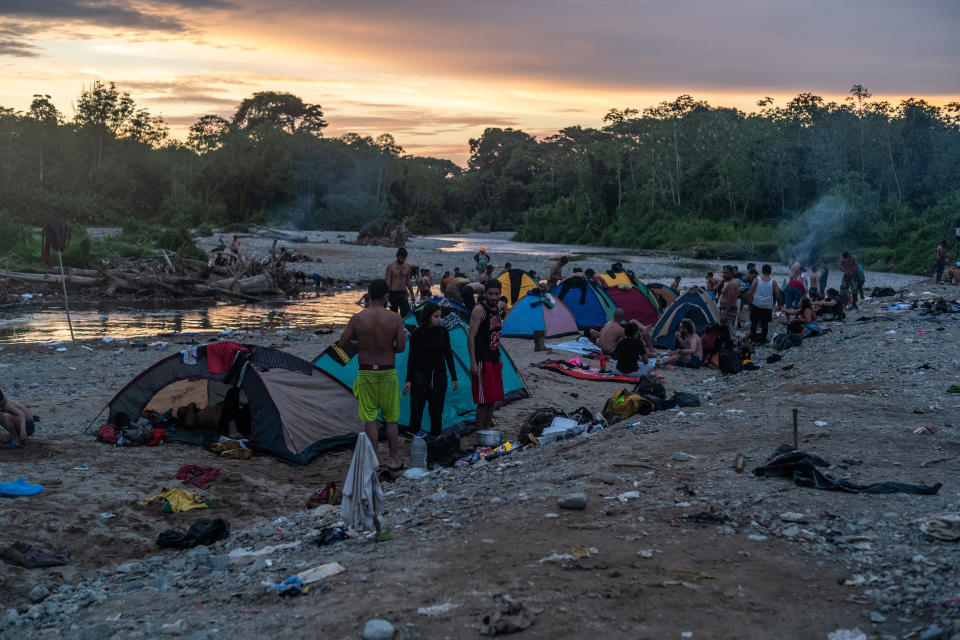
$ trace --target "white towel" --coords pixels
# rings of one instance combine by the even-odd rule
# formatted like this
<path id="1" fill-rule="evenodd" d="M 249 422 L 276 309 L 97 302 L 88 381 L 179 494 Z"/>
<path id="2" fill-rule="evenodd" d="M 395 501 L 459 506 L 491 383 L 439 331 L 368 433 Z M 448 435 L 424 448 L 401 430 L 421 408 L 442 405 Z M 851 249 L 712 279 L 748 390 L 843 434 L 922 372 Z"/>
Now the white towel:
<path id="1" fill-rule="evenodd" d="M 374 520 L 379 512 L 383 501 L 383 492 L 378 480 L 376 471 L 378 464 L 376 452 L 365 433 L 359 433 L 347 477 L 344 483 L 341 507 L 341 515 L 348 527 L 366 530 L 374 529 Z"/>

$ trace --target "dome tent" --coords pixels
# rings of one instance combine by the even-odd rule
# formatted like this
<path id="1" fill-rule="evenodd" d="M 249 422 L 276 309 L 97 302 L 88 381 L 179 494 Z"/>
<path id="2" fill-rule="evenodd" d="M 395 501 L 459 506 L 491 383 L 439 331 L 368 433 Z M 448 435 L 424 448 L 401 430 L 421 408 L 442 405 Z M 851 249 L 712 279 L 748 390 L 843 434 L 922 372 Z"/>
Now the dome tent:
<path id="1" fill-rule="evenodd" d="M 501 284 L 501 294 L 507 298 L 507 309 L 511 308 L 532 289 L 537 288 L 538 284 L 522 269 L 515 268 L 501 274 L 496 278 Z"/>
<path id="2" fill-rule="evenodd" d="M 570 310 L 558 299 L 549 293 L 541 293 L 539 289 L 533 289 L 513 306 L 507 314 L 502 327 L 502 337 L 509 337 L 533 338 L 535 331 L 544 331 L 546 337 L 550 338 L 578 333 L 577 322 Z"/>
<path id="3" fill-rule="evenodd" d="M 692 287 L 689 291 L 677 298 L 673 304 L 665 310 L 653 331 L 652 338 L 654 346 L 660 348 L 673 349 L 676 345 L 675 333 L 678 329 L 682 320 L 689 317 L 694 323 L 698 334 L 702 334 L 707 327 L 720 321 L 720 311 L 716 304 L 704 290 L 698 287 Z"/>
<path id="4" fill-rule="evenodd" d="M 591 328 L 601 327 L 611 319 L 616 306 L 599 286 L 582 276 L 573 276 L 567 278 L 553 288 L 550 293 L 563 302 L 574 316 L 578 329 L 583 330 Z"/>
<path id="5" fill-rule="evenodd" d="M 453 391 L 452 385 L 448 384 L 442 418 L 442 429 L 447 430 L 474 419 L 477 405 L 473 402 L 469 371 L 470 365 L 467 327 L 452 313 L 444 317 L 443 325 L 448 329 L 459 384 L 458 389 Z M 342 364 L 326 351 L 313 360 L 315 365 L 347 387 L 352 389 L 357 376 L 358 368 L 357 356 L 353 356 L 346 364 Z M 530 396 L 526 387 L 506 349 L 501 345 L 502 374 L 505 398 L 504 403 Z M 409 427 L 410 411 L 410 395 L 401 395 L 399 425 L 403 428 Z M 402 383 L 406 373 L 409 344 L 408 339 L 404 351 L 396 356 L 396 367 Z M 412 332 L 417 326 L 417 320 L 412 314 L 405 319 L 405 328 Z M 355 399 L 351 408 L 352 416 L 356 417 L 356 404 Z M 448 383 L 451 378 L 448 370 Z"/>
<path id="6" fill-rule="evenodd" d="M 240 345 L 224 341 L 198 347 L 194 359 L 178 353 L 161 360 L 142 372 L 130 382 L 108 403 L 109 413 L 108 421 L 115 424 L 120 413 L 125 414 L 134 423 L 146 408 L 161 413 L 194 403 L 201 409 L 222 401 L 231 385 L 238 388 L 251 413 L 250 445 L 255 450 L 298 465 L 305 464 L 318 454 L 333 447 L 352 443 L 363 426 L 356 415 L 356 403 L 350 388 L 302 359 L 280 350 L 252 345 Z M 224 357 L 229 358 L 227 370 L 221 372 Z"/>

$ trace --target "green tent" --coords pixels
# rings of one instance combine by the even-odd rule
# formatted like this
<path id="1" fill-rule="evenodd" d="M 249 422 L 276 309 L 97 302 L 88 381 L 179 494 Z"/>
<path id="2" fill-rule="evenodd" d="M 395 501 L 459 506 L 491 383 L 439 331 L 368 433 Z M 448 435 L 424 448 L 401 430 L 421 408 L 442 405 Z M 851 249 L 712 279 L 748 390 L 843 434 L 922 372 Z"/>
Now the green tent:
<path id="1" fill-rule="evenodd" d="M 448 383 L 442 425 L 445 430 L 475 419 L 476 405 L 473 401 L 469 370 L 468 334 L 465 326 L 454 313 L 444 318 L 444 326 L 448 329 L 460 388 L 454 391 L 450 383 L 451 377 L 448 371 Z M 357 376 L 358 366 L 356 355 L 345 366 L 328 354 L 324 352 L 313 361 L 316 366 L 352 389 Z M 528 397 L 528 392 L 515 364 L 501 344 L 500 348 L 503 365 L 503 383 L 506 402 Z M 403 430 L 409 426 L 410 412 L 410 395 L 401 395 L 399 424 Z M 396 356 L 396 365 L 402 386 L 406 374 L 409 340 L 404 351 Z M 411 315 L 405 320 L 406 330 L 411 331 L 417 327 L 416 318 Z M 429 429 L 429 418 L 426 414 L 420 427 Z"/>

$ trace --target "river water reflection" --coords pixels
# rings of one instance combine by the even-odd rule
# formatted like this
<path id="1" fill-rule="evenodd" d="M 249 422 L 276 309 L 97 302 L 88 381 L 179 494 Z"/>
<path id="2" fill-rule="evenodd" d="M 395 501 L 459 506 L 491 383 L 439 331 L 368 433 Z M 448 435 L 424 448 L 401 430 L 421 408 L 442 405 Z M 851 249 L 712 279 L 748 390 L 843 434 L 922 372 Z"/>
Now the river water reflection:
<path id="1" fill-rule="evenodd" d="M 115 307 L 92 309 L 70 309 L 75 337 L 79 340 L 104 338 L 125 339 L 162 334 L 183 334 L 220 331 L 226 329 L 251 329 L 274 330 L 286 327 L 306 328 L 343 324 L 360 309 L 356 304 L 363 292 L 352 290 L 331 295 L 294 301 L 262 304 L 229 304 L 219 303 L 209 307 L 138 309 Z M 70 333 L 64 310 L 60 308 L 32 308 L 0 310 L 0 343 L 32 343 L 70 340 Z"/>

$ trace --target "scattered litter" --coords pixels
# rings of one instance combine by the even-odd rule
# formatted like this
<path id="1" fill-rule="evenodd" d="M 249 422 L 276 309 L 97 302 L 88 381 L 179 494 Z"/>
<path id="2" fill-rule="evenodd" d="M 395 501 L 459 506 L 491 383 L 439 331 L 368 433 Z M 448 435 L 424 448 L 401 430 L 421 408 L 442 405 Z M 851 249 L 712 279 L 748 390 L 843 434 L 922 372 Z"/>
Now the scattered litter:
<path id="1" fill-rule="evenodd" d="M 90 347 L 85 345 L 81 345 L 81 348 L 85 349 L 92 352 L 94 351 L 94 349 Z"/>
<path id="2" fill-rule="evenodd" d="M 299 577 L 295 575 L 289 577 L 281 583 L 262 582 L 263 586 L 273 589 L 277 592 L 280 597 L 290 597 L 303 595 L 309 592 L 309 588 L 304 585 Z"/>
<path id="3" fill-rule="evenodd" d="M 695 584 L 687 582 L 670 580 L 671 581 L 664 581 L 660 584 L 665 587 L 672 586 L 682 586 L 691 590 L 697 591 L 701 589 L 699 586 Z"/>
<path id="4" fill-rule="evenodd" d="M 419 607 L 417 611 L 420 615 L 437 616 L 445 614 L 455 608 L 459 607 L 460 605 L 448 601 L 442 604 L 434 605 L 426 607 Z"/>
<path id="5" fill-rule="evenodd" d="M 932 516 L 925 519 L 920 526 L 921 531 L 927 535 L 945 541 L 956 541 L 960 540 L 960 513 L 952 512 L 948 512 L 936 516 Z"/>
<path id="6" fill-rule="evenodd" d="M 106 336 L 102 338 L 102 342 L 107 343 L 109 343 L 113 341 L 113 338 L 108 336 Z"/>
<path id="7" fill-rule="evenodd" d="M 814 422 L 815 426 L 820 427 L 824 427 L 828 426 L 828 422 L 819 420 L 815 421 Z"/>
<path id="8" fill-rule="evenodd" d="M 112 513 L 110 513 L 104 512 L 106 513 L 102 513 L 97 516 L 101 519 L 108 519 L 117 517 L 117 515 Z"/>
<path id="9" fill-rule="evenodd" d="M 729 409 L 725 411 L 727 412 L 725 413 L 739 414 L 743 414 L 745 410 L 737 409 Z"/>
<path id="10" fill-rule="evenodd" d="M 625 503 L 632 499 L 636 499 L 640 498 L 640 492 L 636 491 L 629 491 L 621 494 L 616 497 L 621 502 Z"/>
<path id="11" fill-rule="evenodd" d="M 838 629 L 827 634 L 827 640 L 868 640 L 868 636 L 858 628 L 853 629 Z"/>
<path id="12" fill-rule="evenodd" d="M 644 550 L 640 550 L 635 553 L 639 556 L 643 558 L 648 559 L 652 558 L 654 553 L 652 549 L 646 549 Z"/>
<path id="13" fill-rule="evenodd" d="M 68 348 L 64 347 L 60 347 L 55 350 L 58 352 L 64 352 L 68 351 Z"/>
<path id="14" fill-rule="evenodd" d="M 786 512 L 779 515 L 779 517 L 783 522 L 805 523 L 809 520 L 803 513 L 795 512 Z"/>
<path id="15" fill-rule="evenodd" d="M 288 543 L 272 546 L 267 546 L 255 551 L 241 548 L 237 548 L 228 553 L 228 557 L 233 560 L 245 557 L 256 556 L 261 556 L 270 554 L 280 550 L 295 548 L 301 545 L 301 540 L 296 542 Z"/>
<path id="16" fill-rule="evenodd" d="M 929 434 L 931 435 L 937 433 L 938 429 L 932 426 L 920 426 L 912 432 L 919 435 L 922 434 Z"/>
<path id="17" fill-rule="evenodd" d="M 429 470 L 422 468 L 412 467 L 414 468 L 409 468 L 404 471 L 403 476 L 407 478 L 416 479 L 422 478 L 427 476 L 431 474 Z"/>
<path id="18" fill-rule="evenodd" d="M 550 555 L 538 560 L 538 564 L 551 563 L 560 563 L 573 562 L 577 560 L 575 556 L 568 554 L 560 554 L 555 552 Z"/>
<path id="19" fill-rule="evenodd" d="M 555 518 L 560 518 L 559 514 L 551 512 L 549 513 L 544 514 L 544 518 L 552 519 Z"/>
<path id="20" fill-rule="evenodd" d="M 757 542 L 763 541 L 767 541 L 768 537 L 764 535 L 751 534 L 748 537 L 749 540 Z"/>
<path id="21" fill-rule="evenodd" d="M 83 464 L 78 466 L 76 466 L 72 469 L 80 471 L 85 471 L 89 470 L 89 466 L 88 462 Z"/>
<path id="22" fill-rule="evenodd" d="M 296 575 L 304 585 L 308 585 L 326 578 L 342 573 L 346 570 L 339 562 L 331 562 L 307 570 Z"/>
<path id="23" fill-rule="evenodd" d="M 119 348 L 115 349 L 114 348 L 113 352 L 115 355 L 119 355 L 124 353 L 125 351 L 126 350 L 122 347 Z"/>
<path id="24" fill-rule="evenodd" d="M 523 603 L 510 597 L 506 594 L 498 594 L 493 596 L 496 607 L 493 612 L 482 617 L 480 623 L 479 630 L 482 635 L 494 636 L 522 631 L 533 625 L 533 615 L 538 614 L 539 610 L 528 609 Z"/>

